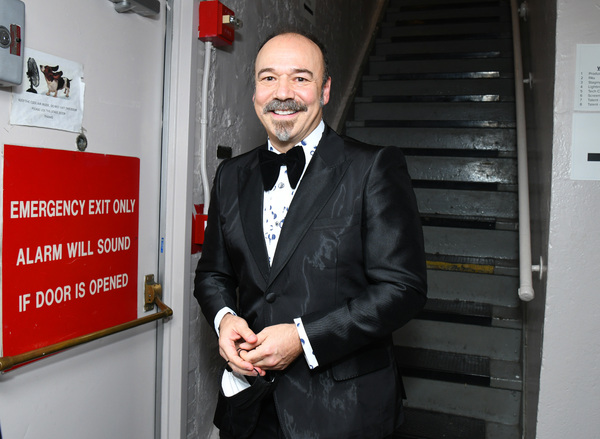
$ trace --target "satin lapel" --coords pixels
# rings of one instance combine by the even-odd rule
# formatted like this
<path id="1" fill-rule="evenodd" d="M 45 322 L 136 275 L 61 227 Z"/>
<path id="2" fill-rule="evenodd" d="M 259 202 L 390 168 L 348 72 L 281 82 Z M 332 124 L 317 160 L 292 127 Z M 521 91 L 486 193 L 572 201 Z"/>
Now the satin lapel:
<path id="1" fill-rule="evenodd" d="M 258 158 L 248 167 L 243 167 L 239 169 L 239 185 L 238 189 L 240 208 L 240 213 L 242 225 L 248 246 L 263 276 L 266 282 L 270 271 L 266 246 L 263 234 L 263 223 L 262 215 L 264 191 L 260 172 L 258 166 Z"/>
<path id="2" fill-rule="evenodd" d="M 313 222 L 327 202 L 347 170 L 350 161 L 346 161 L 343 151 L 343 140 L 331 130 L 327 129 L 324 136 L 299 185 L 285 220 L 277 246 L 269 276 L 269 284 L 274 280 L 283 268 Z"/>

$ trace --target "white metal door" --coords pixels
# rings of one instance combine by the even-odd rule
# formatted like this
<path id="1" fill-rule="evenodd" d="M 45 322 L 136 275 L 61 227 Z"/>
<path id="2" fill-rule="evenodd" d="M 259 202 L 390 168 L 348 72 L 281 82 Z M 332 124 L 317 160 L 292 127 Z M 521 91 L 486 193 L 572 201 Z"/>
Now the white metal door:
<path id="1" fill-rule="evenodd" d="M 138 288 L 140 292 L 138 316 L 144 315 L 142 292 L 145 274 L 158 274 L 160 173 L 165 24 L 164 2 L 159 17 L 150 18 L 131 13 L 118 14 L 109 0 L 73 0 L 26 0 L 25 46 L 83 64 L 85 92 L 83 127 L 88 141 L 87 152 L 137 157 L 140 161 Z M 51 356 L 0 376 L 0 425 L 3 438 L 41 438 L 48 439 L 81 438 L 150 438 L 155 437 L 157 381 L 157 335 L 156 324 L 152 323 Z M 64 131 L 9 125 L 11 89 L 0 89 L 0 143 L 74 151 L 77 134 Z"/>

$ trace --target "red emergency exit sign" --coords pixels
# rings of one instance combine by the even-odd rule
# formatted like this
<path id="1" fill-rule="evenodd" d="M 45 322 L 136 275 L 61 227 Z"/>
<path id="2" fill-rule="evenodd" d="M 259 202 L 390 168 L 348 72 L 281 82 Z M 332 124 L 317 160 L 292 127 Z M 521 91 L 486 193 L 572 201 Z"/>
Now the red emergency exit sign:
<path id="1" fill-rule="evenodd" d="M 11 356 L 111 327 L 137 318 L 138 287 L 139 158 L 5 145 L 3 185 L 1 320 L 2 328 L 2 356 Z"/>

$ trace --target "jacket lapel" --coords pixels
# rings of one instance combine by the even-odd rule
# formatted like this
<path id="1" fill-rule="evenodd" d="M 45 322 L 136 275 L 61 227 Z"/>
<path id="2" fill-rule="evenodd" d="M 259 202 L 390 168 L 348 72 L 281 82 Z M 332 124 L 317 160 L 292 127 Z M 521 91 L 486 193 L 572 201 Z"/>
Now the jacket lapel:
<path id="1" fill-rule="evenodd" d="M 269 276 L 269 284 L 274 280 L 284 267 L 313 222 L 325 205 L 343 177 L 350 163 L 344 155 L 343 140 L 327 126 L 324 134 L 294 196 L 284 223 L 278 243 Z"/>
<path id="2" fill-rule="evenodd" d="M 262 216 L 264 191 L 260 171 L 258 164 L 258 154 L 255 150 L 255 159 L 246 167 L 240 167 L 238 171 L 239 175 L 238 181 L 239 185 L 238 189 L 239 197 L 241 222 L 248 246 L 266 283 L 268 278 L 270 269 L 265 241 L 263 234 L 263 220 Z M 264 144 L 261 148 L 265 148 Z"/>

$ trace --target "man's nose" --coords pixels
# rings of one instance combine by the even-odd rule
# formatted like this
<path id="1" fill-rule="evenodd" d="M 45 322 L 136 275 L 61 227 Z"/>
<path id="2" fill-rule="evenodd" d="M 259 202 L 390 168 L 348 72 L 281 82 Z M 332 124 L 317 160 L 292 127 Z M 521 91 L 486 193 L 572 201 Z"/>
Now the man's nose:
<path id="1" fill-rule="evenodd" d="M 293 88 L 288 80 L 281 80 L 277 82 L 277 87 L 275 91 L 275 98 L 283 101 L 287 99 L 294 99 L 294 93 Z"/>

